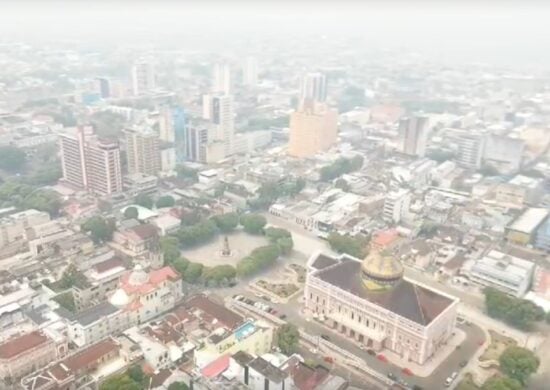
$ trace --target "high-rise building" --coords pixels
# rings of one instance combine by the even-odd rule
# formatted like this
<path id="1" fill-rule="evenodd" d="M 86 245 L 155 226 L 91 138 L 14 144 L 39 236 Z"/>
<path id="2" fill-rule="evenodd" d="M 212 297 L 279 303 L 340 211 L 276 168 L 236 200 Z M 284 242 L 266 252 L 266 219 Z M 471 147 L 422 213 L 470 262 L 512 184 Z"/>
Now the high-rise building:
<path id="1" fill-rule="evenodd" d="M 77 188 L 85 189 L 93 193 L 104 195 L 115 193 L 122 191 L 122 177 L 120 159 L 120 151 L 118 142 L 109 140 L 99 139 L 91 134 L 86 135 L 83 128 L 80 128 L 75 131 L 70 131 L 60 134 L 59 141 L 63 175 L 63 181 Z"/>
<path id="2" fill-rule="evenodd" d="M 156 84 L 154 64 L 147 60 L 141 60 L 133 64 L 132 71 L 132 87 L 134 95 L 140 95 L 148 92 L 155 89 Z"/>
<path id="3" fill-rule="evenodd" d="M 185 143 L 187 138 L 186 131 L 186 117 L 184 109 L 178 106 L 173 107 L 164 107 L 160 110 L 159 123 L 159 139 L 164 142 L 173 144 L 176 154 L 177 161 L 181 162 L 187 160 Z"/>
<path id="4" fill-rule="evenodd" d="M 414 116 L 401 119 L 399 123 L 399 134 L 401 146 L 401 151 L 405 154 L 415 156 L 424 157 L 426 148 L 428 125 L 428 117 Z"/>
<path id="5" fill-rule="evenodd" d="M 326 102 L 327 92 L 327 81 L 325 75 L 317 72 L 318 73 L 308 73 L 303 76 L 301 80 L 299 102 L 299 107 L 309 101 L 316 103 Z"/>
<path id="6" fill-rule="evenodd" d="M 104 77 L 98 77 L 96 80 L 97 89 L 102 99 L 103 98 L 109 98 L 111 95 L 111 84 L 109 79 Z"/>
<path id="7" fill-rule="evenodd" d="M 459 166 L 467 169 L 471 169 L 475 170 L 481 168 L 486 144 L 487 137 L 486 134 L 479 132 L 475 132 L 459 129 L 447 129 L 446 135 L 450 142 L 453 143 L 457 150 L 457 154 L 455 159 Z"/>
<path id="8" fill-rule="evenodd" d="M 328 149 L 336 143 L 337 137 L 337 122 L 338 114 L 336 110 L 329 108 L 325 103 L 316 103 L 308 102 L 301 108 L 291 114 L 290 121 L 290 132 L 288 152 L 291 156 L 302 158 L 311 157 L 320 152 Z"/>
<path id="9" fill-rule="evenodd" d="M 209 141 L 216 141 L 224 143 L 224 152 L 227 157 L 231 152 L 231 147 L 234 134 L 234 123 L 233 98 L 231 95 L 219 94 L 207 95 L 208 97 L 206 103 L 209 110 L 208 117 L 210 121 L 214 126 L 214 130 L 211 137 L 209 137 Z"/>
<path id="10" fill-rule="evenodd" d="M 161 170 L 160 151 L 160 144 L 158 135 L 150 128 L 125 129 L 128 166 L 128 174 L 141 173 L 148 175 L 155 175 Z"/>
<path id="11" fill-rule="evenodd" d="M 212 92 L 217 93 L 230 94 L 232 85 L 231 84 L 231 73 L 229 64 L 225 63 L 220 64 L 215 64 L 213 68 L 213 77 Z"/>
<path id="12" fill-rule="evenodd" d="M 189 127 L 187 133 L 186 150 L 186 154 L 189 160 L 193 161 L 202 162 L 206 162 L 207 158 L 206 155 L 207 151 L 208 137 L 209 129 L 205 126 L 200 126 L 194 125 Z"/>
<path id="13" fill-rule="evenodd" d="M 258 84 L 258 63 L 256 58 L 252 57 L 246 57 L 243 67 L 243 85 L 253 87 Z"/>

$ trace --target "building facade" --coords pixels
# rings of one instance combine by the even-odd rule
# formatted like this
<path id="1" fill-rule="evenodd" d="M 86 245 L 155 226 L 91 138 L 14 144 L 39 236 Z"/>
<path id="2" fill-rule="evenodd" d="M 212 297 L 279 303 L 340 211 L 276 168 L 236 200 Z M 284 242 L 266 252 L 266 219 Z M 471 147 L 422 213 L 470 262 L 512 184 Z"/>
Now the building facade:
<path id="1" fill-rule="evenodd" d="M 338 115 L 336 110 L 330 108 L 325 104 L 307 102 L 301 110 L 300 109 L 292 113 L 290 119 L 290 131 L 288 149 L 289 155 L 300 158 L 305 158 L 312 157 L 318 153 L 327 150 L 337 142 L 337 119 Z"/>
<path id="2" fill-rule="evenodd" d="M 89 133 L 87 135 L 83 128 L 79 128 L 74 131 L 70 131 L 60 134 L 59 141 L 63 176 L 62 180 L 74 187 L 87 190 L 92 193 L 103 195 L 114 194 L 122 191 L 122 175 L 120 157 L 120 149 L 117 141 L 101 140 Z"/>
<path id="3" fill-rule="evenodd" d="M 319 252 L 312 255 L 308 262 L 308 271 L 304 296 L 307 313 L 315 315 L 328 325 L 346 335 L 365 347 L 380 351 L 387 349 L 399 355 L 406 360 L 422 364 L 435 355 L 447 342 L 454 332 L 457 313 L 458 299 L 428 288 L 403 278 L 403 268 L 399 262 L 388 254 L 371 250 L 371 254 L 362 261 L 350 256 L 331 257 Z"/>
<path id="4" fill-rule="evenodd" d="M 428 128 L 428 117 L 414 116 L 401 119 L 399 123 L 399 132 L 401 147 L 401 151 L 405 154 L 415 156 L 424 157 L 426 148 Z"/>
<path id="5" fill-rule="evenodd" d="M 408 190 L 403 189 L 401 190 L 388 193 L 386 197 L 384 202 L 383 217 L 386 221 L 395 223 L 399 223 L 403 217 L 408 213 L 410 204 L 410 194 Z"/>
<path id="6" fill-rule="evenodd" d="M 155 89 L 156 85 L 156 81 L 155 68 L 153 63 L 147 60 L 140 60 L 134 64 L 131 71 L 132 81 L 132 89 L 134 95 L 141 95 L 145 93 L 149 92 Z"/>
<path id="7" fill-rule="evenodd" d="M 125 129 L 128 166 L 128 173 L 131 174 L 140 173 L 148 175 L 155 175 L 161 170 L 160 142 L 157 134 L 150 129 Z"/>
<path id="8" fill-rule="evenodd" d="M 300 81 L 300 85 L 299 108 L 303 106 L 306 102 L 321 103 L 325 103 L 327 96 L 327 80 L 325 75 L 321 73 L 317 72 L 308 73 L 303 75 Z"/>

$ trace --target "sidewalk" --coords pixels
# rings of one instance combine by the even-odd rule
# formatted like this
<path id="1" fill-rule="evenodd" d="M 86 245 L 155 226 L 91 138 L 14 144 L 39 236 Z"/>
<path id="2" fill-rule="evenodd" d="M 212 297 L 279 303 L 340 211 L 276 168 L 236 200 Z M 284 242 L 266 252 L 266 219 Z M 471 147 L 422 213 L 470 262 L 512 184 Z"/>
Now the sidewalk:
<path id="1" fill-rule="evenodd" d="M 385 348 L 381 353 L 393 364 L 402 368 L 407 368 L 411 370 L 415 376 L 422 377 L 428 377 L 446 360 L 453 351 L 455 351 L 457 346 L 462 344 L 466 337 L 466 333 L 458 328 L 455 331 L 455 335 L 450 338 L 445 346 L 436 353 L 434 358 L 429 358 L 423 365 L 410 361 L 404 359 L 395 353 Z"/>

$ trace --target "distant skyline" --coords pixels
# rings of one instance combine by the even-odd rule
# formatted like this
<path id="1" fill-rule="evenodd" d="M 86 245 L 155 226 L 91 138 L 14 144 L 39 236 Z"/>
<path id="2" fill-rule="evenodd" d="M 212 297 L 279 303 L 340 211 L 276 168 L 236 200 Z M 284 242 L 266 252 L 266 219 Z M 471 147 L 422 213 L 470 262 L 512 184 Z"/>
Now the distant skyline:
<path id="1" fill-rule="evenodd" d="M 304 2 L 274 1 L 253 2 L 185 1 L 116 1 L 112 2 L 56 1 L 15 1 L 2 4 L 0 16 L 0 42 L 14 39 L 67 40 L 82 39 L 119 45 L 131 45 L 137 42 L 170 45 L 173 36 L 173 47 L 195 45 L 201 40 L 205 41 L 205 49 L 217 50 L 215 36 L 223 47 L 239 39 L 257 39 L 266 36 L 287 39 L 300 36 L 327 37 L 343 36 L 361 39 L 367 47 L 416 50 L 431 57 L 446 58 L 450 61 L 465 62 L 475 61 L 524 66 L 548 66 L 550 62 L 550 30 L 546 20 L 550 10 L 550 5 L 539 2 L 507 1 L 501 2 L 448 1 L 446 5 L 433 1 L 376 1 L 356 2 L 346 1 Z M 219 40 L 220 30 L 227 39 Z"/>

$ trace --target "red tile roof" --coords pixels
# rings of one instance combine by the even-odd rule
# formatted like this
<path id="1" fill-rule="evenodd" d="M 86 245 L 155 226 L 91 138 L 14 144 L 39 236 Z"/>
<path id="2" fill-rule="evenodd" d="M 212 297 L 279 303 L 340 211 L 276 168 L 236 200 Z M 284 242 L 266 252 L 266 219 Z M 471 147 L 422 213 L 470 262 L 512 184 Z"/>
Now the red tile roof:
<path id="1" fill-rule="evenodd" d="M 157 236 L 157 230 L 155 226 L 151 224 L 142 224 L 129 229 L 129 230 L 135 233 L 140 239 L 145 240 L 152 238 L 156 236 Z"/>
<path id="2" fill-rule="evenodd" d="M 230 359 L 230 355 L 222 355 L 222 356 L 202 368 L 201 372 L 203 376 L 208 378 L 212 378 L 216 377 L 225 371 L 229 367 Z"/>
<path id="3" fill-rule="evenodd" d="M 50 339 L 40 331 L 36 331 L 29 333 L 13 338 L 2 344 L 0 344 L 0 359 L 9 359 L 32 349 L 48 342 Z"/>
<path id="4" fill-rule="evenodd" d="M 76 372 L 96 363 L 104 356 L 121 347 L 112 339 L 106 339 L 87 348 L 80 352 L 65 359 L 62 363 L 64 365 L 72 371 Z"/>
<path id="5" fill-rule="evenodd" d="M 325 381 L 329 375 L 329 371 L 325 368 L 321 366 L 317 366 L 315 369 L 301 362 L 299 362 L 290 368 L 290 372 L 295 386 L 300 390 L 312 390 L 314 389 Z"/>

